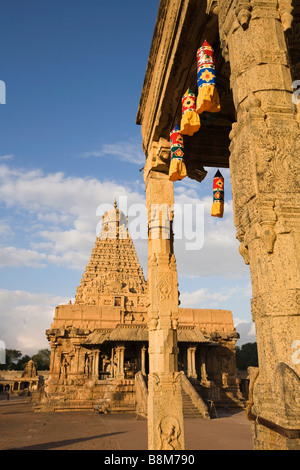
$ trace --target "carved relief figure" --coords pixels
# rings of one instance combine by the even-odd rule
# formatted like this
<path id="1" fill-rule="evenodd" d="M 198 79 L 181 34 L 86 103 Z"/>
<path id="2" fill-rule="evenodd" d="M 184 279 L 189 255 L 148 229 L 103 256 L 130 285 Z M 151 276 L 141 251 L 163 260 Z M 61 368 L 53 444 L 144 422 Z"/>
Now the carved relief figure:
<path id="1" fill-rule="evenodd" d="M 88 376 L 90 375 L 91 367 L 91 361 L 89 356 L 87 355 L 85 360 L 84 373 Z"/>
<path id="2" fill-rule="evenodd" d="M 177 419 L 173 416 L 165 416 L 161 421 L 159 426 L 160 438 L 161 445 L 160 450 L 182 450 L 179 442 L 179 438 L 181 431 L 179 423 Z"/>
<path id="3" fill-rule="evenodd" d="M 66 357 L 64 356 L 61 363 L 60 376 L 62 378 L 67 378 L 68 376 L 69 367 L 69 363 Z"/>

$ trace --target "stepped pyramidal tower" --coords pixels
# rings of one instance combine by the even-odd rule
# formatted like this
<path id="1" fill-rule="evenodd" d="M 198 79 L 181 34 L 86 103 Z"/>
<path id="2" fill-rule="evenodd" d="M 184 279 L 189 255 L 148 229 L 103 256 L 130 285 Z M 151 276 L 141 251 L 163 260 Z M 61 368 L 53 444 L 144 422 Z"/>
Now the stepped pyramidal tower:
<path id="1" fill-rule="evenodd" d="M 124 308 L 127 301 L 126 307 L 144 304 L 144 299 L 142 299 L 146 293 L 146 284 L 141 266 L 136 253 L 135 248 L 126 225 L 127 221 L 123 213 L 118 210 L 116 202 L 113 209 L 109 211 L 103 216 L 101 233 L 97 239 L 88 265 L 87 266 L 80 285 L 77 290 L 75 304 L 106 305 L 111 305 L 111 294 L 122 294 L 122 297 L 116 297 L 113 301 L 113 305 Z"/>
<path id="2" fill-rule="evenodd" d="M 149 304 L 147 286 L 127 224 L 127 220 L 116 204 L 102 216 L 102 227 L 76 293 L 74 303 L 56 306 L 53 323 L 46 333 L 51 349 L 50 373 L 43 392 L 36 406 L 39 411 L 56 411 L 80 409 L 97 409 L 111 412 L 130 411 L 147 416 L 147 376 L 149 372 L 149 335 L 148 308 Z M 238 337 L 233 324 L 231 311 L 223 310 L 179 309 L 180 313 L 178 328 L 178 372 L 188 416 L 209 417 L 205 400 L 213 397 L 223 403 L 229 400 L 241 405 L 236 383 L 235 344 Z M 199 396 L 195 393 L 194 385 L 198 387 Z"/>

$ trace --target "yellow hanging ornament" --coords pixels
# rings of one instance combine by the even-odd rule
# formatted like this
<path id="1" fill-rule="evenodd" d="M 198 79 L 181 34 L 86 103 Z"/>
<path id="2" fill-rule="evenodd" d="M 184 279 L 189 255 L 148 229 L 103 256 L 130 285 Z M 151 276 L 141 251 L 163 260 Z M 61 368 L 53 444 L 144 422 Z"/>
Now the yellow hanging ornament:
<path id="1" fill-rule="evenodd" d="M 200 118 L 196 110 L 196 97 L 194 93 L 189 89 L 188 89 L 184 95 L 182 99 L 182 108 L 181 129 L 181 133 L 184 135 L 192 136 L 201 128 Z"/>

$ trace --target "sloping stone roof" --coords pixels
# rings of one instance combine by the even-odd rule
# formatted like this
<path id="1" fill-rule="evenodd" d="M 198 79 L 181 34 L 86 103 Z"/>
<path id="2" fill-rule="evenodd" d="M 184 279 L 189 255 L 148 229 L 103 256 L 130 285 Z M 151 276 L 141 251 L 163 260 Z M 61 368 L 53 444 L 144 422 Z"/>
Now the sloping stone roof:
<path id="1" fill-rule="evenodd" d="M 115 328 L 111 330 L 96 330 L 89 335 L 83 345 L 99 345 L 108 342 L 128 342 L 133 341 L 138 342 L 148 342 L 148 330 L 146 326 L 120 324 Z M 178 336 L 178 342 L 201 343 L 213 342 L 211 338 L 205 335 L 200 331 L 193 328 L 178 328 L 177 332 Z"/>

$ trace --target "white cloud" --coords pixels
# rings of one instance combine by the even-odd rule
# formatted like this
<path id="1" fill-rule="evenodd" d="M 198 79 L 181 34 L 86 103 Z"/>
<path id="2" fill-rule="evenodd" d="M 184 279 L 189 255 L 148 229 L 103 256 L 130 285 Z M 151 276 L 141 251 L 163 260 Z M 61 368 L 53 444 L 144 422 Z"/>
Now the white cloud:
<path id="1" fill-rule="evenodd" d="M 40 349 L 50 347 L 45 335 L 45 331 L 50 328 L 54 318 L 55 306 L 68 303 L 69 299 L 62 297 L 50 295 L 46 293 L 35 293 L 16 290 L 12 290 L 0 289 L 0 312 L 1 334 L 0 340 L 4 341 L 6 348 L 19 350 L 24 354 L 33 355 Z"/>
<path id="2" fill-rule="evenodd" d="M 187 250 L 187 239 L 183 238 L 175 241 L 175 253 L 177 261 L 178 269 L 182 276 L 193 277 L 210 277 L 214 276 L 230 278 L 248 278 L 250 275 L 249 267 L 245 265 L 244 261 L 239 252 L 239 243 L 236 239 L 236 232 L 233 219 L 233 211 L 232 200 L 229 199 L 225 201 L 224 217 L 222 219 L 211 217 L 210 213 L 212 201 L 211 197 L 206 195 L 201 198 L 195 193 L 194 187 L 191 188 L 192 195 L 188 195 L 183 186 L 176 193 L 175 202 L 183 208 L 182 212 L 184 215 L 183 220 L 190 209 L 188 205 L 192 202 L 196 205 L 202 206 L 204 217 L 195 220 L 194 227 L 189 231 L 188 236 L 191 237 L 194 233 L 194 242 L 203 235 L 203 245 L 198 249 Z M 177 228 L 176 213 L 175 207 L 175 219 L 174 223 L 175 237 Z"/>
<path id="3" fill-rule="evenodd" d="M 230 300 L 241 297 L 245 299 L 249 297 L 250 293 L 248 287 L 245 288 L 238 285 L 232 286 L 231 288 L 223 287 L 217 289 L 213 284 L 211 289 L 205 288 L 200 288 L 195 291 L 191 292 L 182 292 L 180 295 L 181 307 L 188 308 L 222 308 L 221 305 Z M 201 282 L 200 278 L 198 282 Z"/>
<path id="4" fill-rule="evenodd" d="M 8 239 L 12 234 L 13 233 L 12 228 L 11 228 L 9 223 L 3 220 L 1 221 L 0 222 L 0 237 L 2 237 L 2 239 Z"/>
<path id="5" fill-rule="evenodd" d="M 23 266 L 32 267 L 45 267 L 46 255 L 37 251 L 18 248 L 11 246 L 7 246 L 3 247 L 0 247 L 0 268 L 7 267 L 19 267 Z"/>
<path id="6" fill-rule="evenodd" d="M 8 155 L 4 155 L 0 156 L 0 162 L 3 161 L 8 161 L 14 159 L 14 155 L 12 154 L 6 154 Z"/>
<path id="7" fill-rule="evenodd" d="M 120 143 L 108 144 L 104 144 L 97 150 L 86 152 L 82 155 L 83 158 L 96 157 L 104 157 L 111 156 L 125 162 L 141 165 L 145 163 L 145 156 L 141 148 L 141 142 L 118 142 Z"/>
<path id="8" fill-rule="evenodd" d="M 41 170 L 25 171 L 0 164 L 0 202 L 9 208 L 10 219 L 15 214 L 15 226 L 18 230 L 22 222 L 26 238 L 15 247 L 5 246 L 4 229 L 10 230 L 13 225 L 10 220 L 10 226 L 5 223 L 0 230 L 3 248 L 0 257 L 0 266 L 39 266 L 44 267 L 46 263 L 82 270 L 87 263 L 95 241 L 97 225 L 102 217 L 96 217 L 97 206 L 107 204 L 112 205 L 113 201 L 121 196 L 127 196 L 128 207 L 134 203 L 145 203 L 144 187 L 139 181 L 134 185 L 125 186 L 113 181 L 100 181 L 94 178 L 69 177 L 61 173 L 45 174 Z M 180 227 L 184 236 L 180 239 L 176 239 L 178 224 L 178 216 L 175 209 L 175 252 L 179 274 L 186 277 L 210 277 L 245 278 L 249 277 L 249 271 L 238 251 L 239 244 L 235 237 L 232 202 L 230 199 L 226 199 L 224 219 L 217 219 L 210 217 L 211 198 L 204 189 L 211 182 L 209 178 L 200 184 L 190 180 L 185 180 L 179 184 L 174 184 L 175 196 L 175 203 L 184 208 L 182 224 L 186 222 L 186 217 L 194 211 L 191 204 L 202 205 L 204 212 L 204 220 L 191 219 L 195 226 Z M 145 271 L 147 262 L 147 239 L 134 241 Z M 186 245 L 194 240 L 186 239 L 204 232 L 204 243 L 200 250 L 188 250 Z M 200 197 L 197 193 L 205 193 Z"/>
<path id="9" fill-rule="evenodd" d="M 251 343 L 256 342 L 256 334 L 255 323 L 245 319 L 238 318 L 234 318 L 233 321 L 234 321 L 234 325 L 237 331 L 240 335 L 240 339 L 237 342 L 237 346 L 240 346 L 246 343 Z"/>
<path id="10" fill-rule="evenodd" d="M 5 204 L 9 211 L 10 217 L 15 216 L 15 234 L 19 232 L 20 227 L 23 223 L 23 233 L 28 236 L 20 241 L 24 245 L 16 247 L 2 245 L 0 252 L 0 266 L 25 266 L 42 267 L 47 263 L 62 265 L 70 268 L 83 269 L 87 263 L 93 246 L 95 242 L 97 225 L 101 219 L 100 215 L 96 217 L 97 206 L 104 204 L 113 204 L 114 199 L 122 195 L 127 196 L 129 205 L 143 200 L 144 195 L 128 186 L 121 185 L 114 181 L 99 181 L 94 178 L 66 177 L 63 173 L 45 174 L 41 170 L 25 171 L 18 169 L 12 169 L 5 165 L 0 165 L 0 203 Z M 140 188 L 137 183 L 134 188 Z M 6 231 L 4 225 L 2 232 Z"/>

